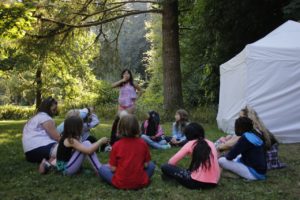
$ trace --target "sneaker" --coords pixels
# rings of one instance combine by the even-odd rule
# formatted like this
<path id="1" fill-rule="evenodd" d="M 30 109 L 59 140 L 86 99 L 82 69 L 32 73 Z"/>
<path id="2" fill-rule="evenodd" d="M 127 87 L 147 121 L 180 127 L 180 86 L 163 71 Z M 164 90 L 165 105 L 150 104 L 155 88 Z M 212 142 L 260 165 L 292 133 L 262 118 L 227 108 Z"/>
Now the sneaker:
<path id="1" fill-rule="evenodd" d="M 50 170 L 52 167 L 50 163 L 45 159 L 44 158 L 39 166 L 39 169 L 38 170 L 40 174 L 47 174 Z"/>
<path id="2" fill-rule="evenodd" d="M 170 149 L 171 147 L 172 146 L 168 143 L 169 144 L 163 145 L 163 149 Z"/>
<path id="3" fill-rule="evenodd" d="M 104 152 L 110 152 L 112 150 L 112 146 L 111 145 L 107 145 L 104 149 Z"/>

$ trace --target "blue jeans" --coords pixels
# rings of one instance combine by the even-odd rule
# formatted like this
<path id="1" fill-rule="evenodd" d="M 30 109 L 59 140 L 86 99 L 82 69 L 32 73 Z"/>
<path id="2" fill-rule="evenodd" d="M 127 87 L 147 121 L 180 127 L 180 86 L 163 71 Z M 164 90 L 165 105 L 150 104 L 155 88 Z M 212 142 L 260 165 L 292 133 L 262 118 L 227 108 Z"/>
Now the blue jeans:
<path id="1" fill-rule="evenodd" d="M 158 149 L 164 149 L 168 148 L 166 147 L 167 143 L 166 140 L 163 139 L 158 142 L 154 141 L 148 136 L 144 134 L 142 134 L 141 137 L 147 144 L 153 148 Z"/>
<path id="2" fill-rule="evenodd" d="M 114 174 L 111 170 L 109 166 L 110 165 L 102 165 L 99 170 L 99 174 L 101 178 L 110 184 L 112 184 L 112 178 Z M 155 165 L 152 161 L 150 161 L 147 168 L 145 170 L 149 178 L 150 179 L 154 173 Z"/>
<path id="3" fill-rule="evenodd" d="M 174 165 L 166 164 L 165 164 L 161 166 L 161 169 L 163 173 L 163 177 L 164 176 L 169 179 L 174 179 L 182 185 L 190 189 L 211 188 L 216 186 L 217 184 L 212 183 L 208 183 L 197 181 L 191 178 L 191 172 L 188 170 L 178 167 Z"/>

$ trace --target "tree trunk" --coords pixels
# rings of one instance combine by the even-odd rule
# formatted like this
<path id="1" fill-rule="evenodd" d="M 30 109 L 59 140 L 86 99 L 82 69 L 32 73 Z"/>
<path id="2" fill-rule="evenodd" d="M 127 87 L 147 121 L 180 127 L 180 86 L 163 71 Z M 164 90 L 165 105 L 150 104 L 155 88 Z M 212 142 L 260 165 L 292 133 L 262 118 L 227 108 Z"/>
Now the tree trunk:
<path id="1" fill-rule="evenodd" d="M 165 0 L 163 4 L 162 30 L 163 42 L 163 75 L 164 81 L 163 79 L 164 91 L 164 104 L 166 111 L 172 112 L 177 109 L 183 106 L 183 102 L 181 80 L 180 58 L 179 41 L 179 36 L 178 13 L 179 15 L 178 6 L 178 0 Z"/>
<path id="2" fill-rule="evenodd" d="M 36 78 L 35 76 L 36 82 L 36 107 L 38 110 L 39 105 L 40 106 L 42 99 L 42 68 L 40 65 L 37 69 L 36 74 Z"/>

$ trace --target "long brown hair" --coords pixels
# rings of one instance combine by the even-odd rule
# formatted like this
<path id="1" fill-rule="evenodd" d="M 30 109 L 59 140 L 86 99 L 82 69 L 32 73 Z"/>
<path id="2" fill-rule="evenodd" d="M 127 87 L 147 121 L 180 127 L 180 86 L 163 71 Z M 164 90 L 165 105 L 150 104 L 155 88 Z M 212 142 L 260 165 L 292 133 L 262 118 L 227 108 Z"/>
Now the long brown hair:
<path id="1" fill-rule="evenodd" d="M 68 118 L 64 121 L 64 129 L 62 139 L 66 139 L 67 138 L 70 143 L 73 143 L 73 139 L 79 139 L 82 132 L 83 127 L 83 123 L 82 119 L 78 116 L 72 116 Z"/>
<path id="2" fill-rule="evenodd" d="M 178 121 L 176 121 L 175 126 L 177 130 L 181 129 L 180 130 L 182 133 L 185 127 L 188 123 L 188 113 L 187 111 L 183 109 L 180 109 L 176 111 L 176 115 L 177 113 L 180 117 L 180 120 Z"/>

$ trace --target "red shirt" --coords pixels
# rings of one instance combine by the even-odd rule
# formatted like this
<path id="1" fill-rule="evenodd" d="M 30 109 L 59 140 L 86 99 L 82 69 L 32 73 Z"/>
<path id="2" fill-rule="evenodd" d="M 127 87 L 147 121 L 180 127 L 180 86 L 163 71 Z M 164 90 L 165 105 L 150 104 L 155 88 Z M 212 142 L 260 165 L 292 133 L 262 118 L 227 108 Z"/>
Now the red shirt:
<path id="1" fill-rule="evenodd" d="M 116 167 L 116 170 L 112 179 L 112 184 L 116 187 L 122 189 L 136 189 L 141 188 L 149 184 L 149 178 L 144 168 L 144 164 L 150 161 L 151 159 L 149 148 L 147 144 L 143 140 L 139 138 L 123 138 L 116 142 L 113 146 L 110 156 L 109 164 Z"/>

